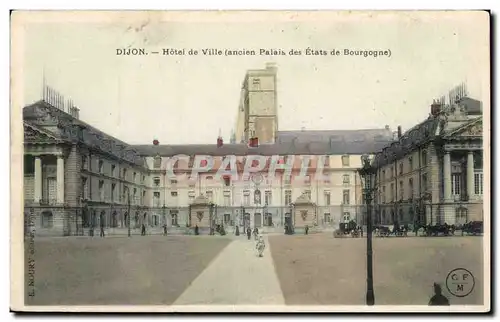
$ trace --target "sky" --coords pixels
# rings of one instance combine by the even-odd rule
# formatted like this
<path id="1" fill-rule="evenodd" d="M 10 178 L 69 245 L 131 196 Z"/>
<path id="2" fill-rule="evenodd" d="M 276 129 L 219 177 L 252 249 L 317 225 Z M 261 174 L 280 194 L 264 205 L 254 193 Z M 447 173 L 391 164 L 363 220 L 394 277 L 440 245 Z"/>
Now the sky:
<path id="1" fill-rule="evenodd" d="M 446 94 L 451 88 L 466 80 L 470 97 L 484 100 L 489 90 L 489 40 L 487 16 L 480 13 L 452 12 L 306 13 L 161 13 L 74 13 L 33 13 L 22 20 L 22 59 L 24 106 L 41 98 L 43 80 L 79 107 L 81 119 L 105 132 L 130 144 L 150 144 L 156 138 L 163 144 L 215 143 L 220 130 L 226 141 L 235 127 L 241 87 L 246 70 L 264 68 L 266 62 L 276 62 L 278 69 L 278 104 L 279 130 L 315 130 L 381 128 L 388 124 L 394 131 L 400 124 L 404 131 L 427 117 L 433 99 Z M 390 50 L 390 57 L 332 56 L 203 56 L 201 52 L 203 48 L 226 49 L 281 49 L 287 53 L 292 49 L 341 50 Z M 143 48 L 148 52 L 171 48 L 198 49 L 198 56 L 166 56 L 160 55 L 134 56 L 117 56 L 116 49 L 129 48 Z"/>

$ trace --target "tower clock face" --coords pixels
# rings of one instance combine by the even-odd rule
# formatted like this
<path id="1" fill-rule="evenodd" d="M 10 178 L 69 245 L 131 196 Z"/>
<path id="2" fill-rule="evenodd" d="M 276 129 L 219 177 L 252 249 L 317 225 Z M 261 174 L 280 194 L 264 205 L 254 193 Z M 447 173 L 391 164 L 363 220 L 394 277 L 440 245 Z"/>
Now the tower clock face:
<path id="1" fill-rule="evenodd" d="M 257 174 L 253 174 L 252 176 L 252 180 L 255 184 L 259 184 L 263 181 L 263 177 L 262 174 L 258 173 Z"/>

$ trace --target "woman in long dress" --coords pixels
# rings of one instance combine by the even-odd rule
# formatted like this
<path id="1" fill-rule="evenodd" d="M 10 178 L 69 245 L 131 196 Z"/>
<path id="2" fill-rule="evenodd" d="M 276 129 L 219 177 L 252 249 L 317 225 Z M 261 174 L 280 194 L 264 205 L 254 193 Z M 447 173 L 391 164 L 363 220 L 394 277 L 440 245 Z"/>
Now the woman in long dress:
<path id="1" fill-rule="evenodd" d="M 259 235 L 257 241 L 256 246 L 257 252 L 258 250 L 258 255 L 259 257 L 263 257 L 263 253 L 265 249 L 265 242 L 262 235 Z"/>

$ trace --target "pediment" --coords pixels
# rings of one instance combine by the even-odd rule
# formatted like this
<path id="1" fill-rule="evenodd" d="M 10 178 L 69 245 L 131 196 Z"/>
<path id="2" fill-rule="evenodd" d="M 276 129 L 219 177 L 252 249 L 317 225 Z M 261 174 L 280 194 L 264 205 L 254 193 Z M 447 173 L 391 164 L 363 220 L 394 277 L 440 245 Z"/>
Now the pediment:
<path id="1" fill-rule="evenodd" d="M 41 143 L 56 143 L 62 141 L 58 137 L 49 132 L 27 123 L 23 123 L 24 129 L 24 142 Z"/>
<path id="2" fill-rule="evenodd" d="M 468 123 L 454 130 L 450 133 L 446 137 L 453 138 L 475 138 L 482 137 L 483 135 L 483 127 L 482 118 L 478 118 L 478 119 Z"/>

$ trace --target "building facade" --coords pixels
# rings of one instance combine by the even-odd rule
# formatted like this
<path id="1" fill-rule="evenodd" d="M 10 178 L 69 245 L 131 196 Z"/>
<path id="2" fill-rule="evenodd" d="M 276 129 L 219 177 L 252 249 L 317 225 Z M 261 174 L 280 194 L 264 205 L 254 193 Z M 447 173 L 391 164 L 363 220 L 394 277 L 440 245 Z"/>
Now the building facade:
<path id="1" fill-rule="evenodd" d="M 462 224 L 470 221 L 483 220 L 483 189 L 484 185 L 483 162 L 483 129 L 482 109 L 479 101 L 467 97 L 463 97 L 452 104 L 445 105 L 441 102 L 434 102 L 431 107 L 431 112 L 428 118 L 403 134 L 399 129 L 398 139 L 382 149 L 373 160 L 373 166 L 377 169 L 375 183 L 376 195 L 374 199 L 376 212 L 374 219 L 375 223 L 392 225 L 413 224 L 417 225 L 432 224 Z"/>
<path id="2" fill-rule="evenodd" d="M 301 135 L 308 135 L 301 131 L 296 132 L 296 139 L 251 147 L 246 144 L 162 145 L 129 145 L 100 131 L 72 115 L 42 100 L 24 108 L 24 192 L 25 214 L 34 220 L 37 235 L 80 235 L 103 226 L 107 233 L 126 233 L 129 225 L 134 230 L 145 224 L 148 228 L 161 230 L 164 223 L 172 230 L 184 231 L 204 221 L 196 217 L 210 218 L 209 225 L 220 223 L 232 227 L 261 227 L 265 230 L 280 230 L 287 220 L 299 226 L 307 223 L 319 227 L 334 227 L 344 221 L 361 219 L 361 192 L 357 170 L 360 166 L 360 155 L 367 153 L 372 154 L 381 149 L 388 142 L 374 141 L 371 132 L 367 132 L 365 140 L 353 139 L 347 131 L 339 135 L 331 130 L 329 139 L 305 142 Z M 193 164 L 198 156 L 207 156 L 214 160 L 212 168 L 199 172 L 197 179 L 189 180 L 190 175 L 198 165 Z M 235 175 L 217 175 L 225 159 L 234 156 L 236 162 Z M 263 168 L 244 178 L 245 168 L 253 157 L 264 158 Z M 180 155 L 188 156 L 186 160 L 175 162 L 174 176 L 170 175 L 169 164 Z M 298 200 L 301 210 L 293 213 Z"/>

